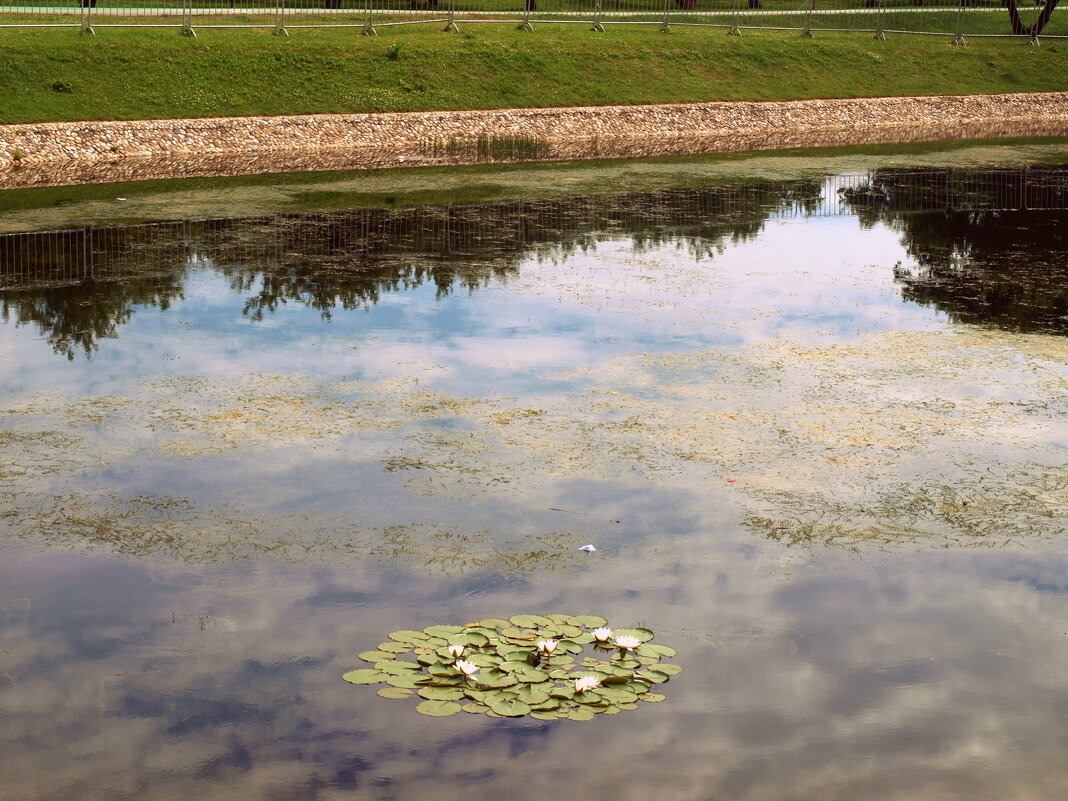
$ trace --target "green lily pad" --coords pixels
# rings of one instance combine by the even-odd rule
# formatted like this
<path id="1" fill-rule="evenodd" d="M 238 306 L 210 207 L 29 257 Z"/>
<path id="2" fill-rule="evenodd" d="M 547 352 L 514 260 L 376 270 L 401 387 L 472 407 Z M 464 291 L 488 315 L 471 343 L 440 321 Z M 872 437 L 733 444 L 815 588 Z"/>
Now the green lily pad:
<path id="1" fill-rule="evenodd" d="M 390 675 L 375 669 L 359 669 L 345 673 L 341 678 L 350 683 L 364 685 L 386 682 Z"/>
<path id="2" fill-rule="evenodd" d="M 401 643 L 413 644 L 425 641 L 429 638 L 424 632 L 411 630 L 398 630 L 389 634 L 388 637 L 392 640 Z"/>
<path id="3" fill-rule="evenodd" d="M 357 657 L 365 662 L 374 663 L 385 660 L 389 660 L 393 658 L 394 654 L 390 652 L 375 650 L 361 652 Z"/>
<path id="4" fill-rule="evenodd" d="M 556 613 L 546 616 L 530 614 L 505 618 L 490 618 L 467 626 L 435 625 L 422 630 L 397 630 L 374 650 L 361 652 L 360 658 L 375 667 L 344 673 L 346 682 L 367 684 L 386 683 L 377 693 L 384 698 L 397 699 L 420 695 L 419 712 L 434 716 L 452 715 L 461 710 L 493 717 L 521 717 L 528 714 L 542 720 L 564 718 L 587 721 L 597 714 L 613 714 L 638 708 L 637 700 L 662 701 L 664 696 L 649 690 L 680 672 L 683 667 L 662 661 L 677 654 L 673 648 L 652 643 L 653 631 L 643 628 L 617 629 L 615 635 L 636 637 L 642 644 L 630 651 L 595 642 L 589 629 L 608 625 L 606 619 L 592 615 L 572 616 Z M 481 668 L 471 677 L 464 676 L 454 665 L 459 660 L 448 652 L 448 645 L 463 645 L 462 657 Z M 600 682 L 596 688 L 577 695 L 573 683 L 582 676 L 592 676 Z M 552 657 L 540 654 L 534 649 L 536 639 L 552 639 L 559 643 Z"/>
<path id="5" fill-rule="evenodd" d="M 600 628 L 606 626 L 608 621 L 602 617 L 590 615 L 581 615 L 577 616 L 572 616 L 567 622 L 572 625 L 591 629 Z"/>
<path id="6" fill-rule="evenodd" d="M 535 629 L 545 627 L 552 625 L 552 621 L 545 617 L 538 615 L 523 614 L 510 617 L 510 621 L 513 625 L 518 627 Z"/>
<path id="7" fill-rule="evenodd" d="M 520 717 L 528 714 L 532 711 L 529 705 L 517 699 L 505 700 L 503 699 L 490 702 L 490 709 L 500 715 L 510 717 Z"/>
<path id="8" fill-rule="evenodd" d="M 494 688 L 502 688 L 516 685 L 518 682 L 514 676 L 506 674 L 498 676 L 485 676 L 480 679 L 480 684 L 487 687 Z"/>
<path id="9" fill-rule="evenodd" d="M 432 637 L 449 638 L 450 636 L 462 633 L 465 629 L 461 626 L 447 625 L 434 625 L 428 627 L 423 630 L 423 638 Z"/>
<path id="10" fill-rule="evenodd" d="M 613 703 L 620 702 L 633 702 L 638 699 L 638 695 L 625 689 L 610 687 L 604 687 L 599 690 L 599 694 L 604 698 Z"/>
<path id="11" fill-rule="evenodd" d="M 516 673 L 522 671 L 529 670 L 533 667 L 530 662 L 524 661 L 504 661 L 497 667 L 502 671 L 510 673 Z"/>
<path id="12" fill-rule="evenodd" d="M 666 682 L 670 679 L 669 675 L 658 671 L 650 670 L 644 670 L 637 674 L 639 678 L 656 683 L 661 683 Z"/>
<path id="13" fill-rule="evenodd" d="M 484 636 L 488 639 L 493 639 L 498 636 L 498 632 L 495 628 L 491 628 L 479 626 L 469 626 L 464 628 L 463 633 L 474 634 L 476 633 Z"/>
<path id="14" fill-rule="evenodd" d="M 426 677 L 418 673 L 412 674 L 407 673 L 400 675 L 389 675 L 383 680 L 393 687 L 410 688 L 422 687 Z"/>
<path id="15" fill-rule="evenodd" d="M 377 662 L 374 669 L 393 675 L 402 675 L 419 671 L 422 666 L 417 662 L 393 660 Z"/>
<path id="16" fill-rule="evenodd" d="M 430 675 L 446 677 L 457 676 L 461 675 L 460 671 L 451 665 L 439 664 L 435 665 L 427 666 L 427 671 Z"/>
<path id="17" fill-rule="evenodd" d="M 410 697 L 413 695 L 413 690 L 405 688 L 399 688 L 390 686 L 378 689 L 377 691 L 377 695 L 390 699 L 400 699 Z"/>
<path id="18" fill-rule="evenodd" d="M 533 642 L 537 637 L 537 632 L 531 629 L 516 627 L 510 627 L 505 629 L 501 632 L 501 636 L 507 640 L 511 640 L 528 641 Z"/>
<path id="19" fill-rule="evenodd" d="M 539 687 L 528 684 L 517 688 L 516 697 L 531 706 L 536 706 L 549 700 L 550 697 L 547 691 Z"/>
<path id="20" fill-rule="evenodd" d="M 577 708 L 569 711 L 566 718 L 573 721 L 588 721 L 594 719 L 595 714 L 592 710 L 585 708 Z"/>
<path id="21" fill-rule="evenodd" d="M 464 698 L 464 691 L 457 687 L 424 687 L 418 691 L 418 695 L 423 698 L 429 700 L 459 700 Z"/>
<path id="22" fill-rule="evenodd" d="M 549 680 L 549 673 L 529 667 L 525 669 L 516 671 L 514 674 L 516 679 L 521 682 L 538 683 Z"/>
<path id="23" fill-rule="evenodd" d="M 419 704 L 415 709 L 420 713 L 425 715 L 438 717 L 449 716 L 460 712 L 462 708 L 460 704 L 452 701 L 432 700 L 426 700 Z"/>

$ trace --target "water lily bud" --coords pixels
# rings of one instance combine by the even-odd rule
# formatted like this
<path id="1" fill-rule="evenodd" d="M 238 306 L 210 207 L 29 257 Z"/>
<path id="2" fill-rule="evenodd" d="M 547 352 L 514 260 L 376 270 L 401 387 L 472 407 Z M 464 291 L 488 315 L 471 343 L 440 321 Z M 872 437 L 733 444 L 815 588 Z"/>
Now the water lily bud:
<path id="1" fill-rule="evenodd" d="M 548 640 L 541 640 L 536 643 L 537 648 L 545 655 L 550 655 L 554 652 L 558 645 L 558 641 L 550 639 Z"/>
<path id="2" fill-rule="evenodd" d="M 463 654 L 464 650 L 464 646 L 459 644 L 450 644 L 447 648 L 449 654 L 454 658 L 459 658 Z"/>

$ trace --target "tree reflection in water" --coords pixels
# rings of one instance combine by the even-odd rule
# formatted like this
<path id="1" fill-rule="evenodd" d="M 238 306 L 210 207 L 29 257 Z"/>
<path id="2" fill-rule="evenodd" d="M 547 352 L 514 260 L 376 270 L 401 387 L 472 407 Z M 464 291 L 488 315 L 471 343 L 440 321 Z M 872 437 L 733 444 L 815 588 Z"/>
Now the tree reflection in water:
<path id="1" fill-rule="evenodd" d="M 907 252 L 917 262 L 915 267 L 896 265 L 895 276 L 906 300 L 937 308 L 957 322 L 992 325 L 1016 332 L 1068 333 L 1068 211 L 1068 172 L 1061 170 L 999 170 L 983 172 L 875 171 L 866 185 L 842 193 L 867 228 L 881 222 L 901 232 Z"/>
<path id="2" fill-rule="evenodd" d="M 530 257 L 559 258 L 594 247 L 598 242 L 628 236 L 638 252 L 669 241 L 685 243 L 691 251 L 703 255 L 757 235 L 771 214 L 817 209 L 821 188 L 816 180 L 613 196 L 403 209 L 366 209 L 281 215 L 267 218 L 231 219 L 0 236 L 0 299 L 5 320 L 37 325 L 56 351 L 72 360 L 79 351 L 88 357 L 131 318 L 137 306 L 165 307 L 182 297 L 182 288 L 192 268 L 212 269 L 224 275 L 235 290 L 247 295 L 243 313 L 256 322 L 289 302 L 311 307 L 328 319 L 333 310 L 373 306 L 386 294 L 432 284 L 440 297 L 459 290 L 473 291 L 516 274 L 522 261 Z"/>
<path id="3" fill-rule="evenodd" d="M 1068 332 L 1068 236 L 1065 232 L 1068 170 L 1044 169 L 969 171 L 877 170 L 868 175 L 663 191 L 657 193 L 399 209 L 355 209 L 247 219 L 226 219 L 0 236 L 0 302 L 5 321 L 37 325 L 58 355 L 91 357 L 103 339 L 114 337 L 140 305 L 164 309 L 183 296 L 183 286 L 194 268 L 218 271 L 245 297 L 244 315 L 257 322 L 290 302 L 318 310 L 326 320 L 334 310 L 374 306 L 386 294 L 432 284 L 440 298 L 458 290 L 473 291 L 515 275 L 527 258 L 563 258 L 625 235 L 638 253 L 668 242 L 681 243 L 696 255 L 713 255 L 730 244 L 754 238 L 772 216 L 853 214 L 865 228 L 882 222 L 899 231 L 918 266 L 894 268 L 905 299 L 939 308 L 957 321 L 990 324 L 1021 331 Z"/>

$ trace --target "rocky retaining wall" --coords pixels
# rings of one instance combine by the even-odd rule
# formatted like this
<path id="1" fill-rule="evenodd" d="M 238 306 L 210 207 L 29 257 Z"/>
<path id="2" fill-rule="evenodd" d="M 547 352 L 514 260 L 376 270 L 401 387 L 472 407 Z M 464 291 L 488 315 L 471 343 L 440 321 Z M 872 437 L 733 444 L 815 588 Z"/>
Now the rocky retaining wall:
<path id="1" fill-rule="evenodd" d="M 0 188 L 196 176 L 536 160 L 557 160 L 693 154 L 802 147 L 838 146 L 979 137 L 1068 135 L 1068 92 L 982 96 L 951 96 L 767 102 L 727 102 L 640 106 L 391 113 L 0 125 Z"/>

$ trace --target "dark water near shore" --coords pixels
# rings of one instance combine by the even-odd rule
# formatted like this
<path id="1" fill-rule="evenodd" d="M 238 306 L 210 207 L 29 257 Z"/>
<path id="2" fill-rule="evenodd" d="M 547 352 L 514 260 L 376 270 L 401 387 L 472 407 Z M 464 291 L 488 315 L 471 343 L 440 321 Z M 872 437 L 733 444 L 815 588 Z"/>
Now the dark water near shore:
<path id="1" fill-rule="evenodd" d="M 1037 164 L 1029 168 L 869 170 L 788 180 L 760 178 L 634 192 L 481 203 L 352 208 L 0 235 L 0 799 L 528 799 L 1062 799 L 1068 791 L 1068 546 L 1068 168 Z M 388 700 L 339 679 L 391 631 L 529 613 L 593 614 L 655 630 L 685 670 L 661 687 L 666 701 L 586 722 L 419 716 L 413 700 Z"/>

